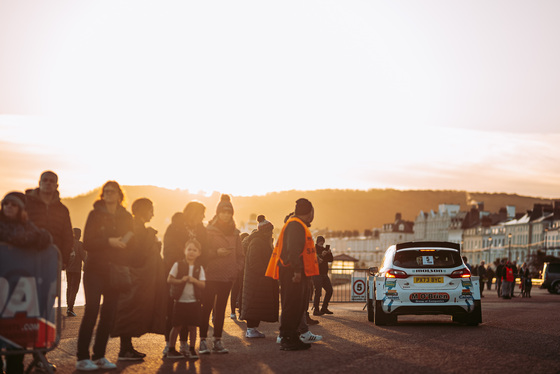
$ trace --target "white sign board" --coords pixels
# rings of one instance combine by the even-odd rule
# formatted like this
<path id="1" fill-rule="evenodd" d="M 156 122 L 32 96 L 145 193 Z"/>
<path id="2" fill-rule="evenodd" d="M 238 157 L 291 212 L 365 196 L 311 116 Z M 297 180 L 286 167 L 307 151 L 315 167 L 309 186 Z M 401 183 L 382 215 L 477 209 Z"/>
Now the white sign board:
<path id="1" fill-rule="evenodd" d="M 351 281 L 351 300 L 354 301 L 366 301 L 366 277 L 358 277 L 352 276 Z"/>

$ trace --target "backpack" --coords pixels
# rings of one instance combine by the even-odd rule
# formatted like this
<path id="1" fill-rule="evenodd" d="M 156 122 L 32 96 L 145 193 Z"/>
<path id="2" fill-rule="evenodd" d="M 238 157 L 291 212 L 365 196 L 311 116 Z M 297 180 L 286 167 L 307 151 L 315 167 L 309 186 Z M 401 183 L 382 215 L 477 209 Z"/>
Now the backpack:
<path id="1" fill-rule="evenodd" d="M 170 297 L 174 300 L 178 300 L 181 296 L 185 287 L 186 283 L 180 284 L 171 284 L 169 289 Z M 176 278 L 179 279 L 186 275 L 188 275 L 189 271 L 189 265 L 183 260 L 178 262 L 178 270 Z M 199 279 L 200 275 L 200 271 L 201 267 L 196 263 L 193 272 L 193 278 Z M 199 301 L 201 300 L 201 296 L 198 287 L 195 286 L 194 289 L 196 299 Z"/>

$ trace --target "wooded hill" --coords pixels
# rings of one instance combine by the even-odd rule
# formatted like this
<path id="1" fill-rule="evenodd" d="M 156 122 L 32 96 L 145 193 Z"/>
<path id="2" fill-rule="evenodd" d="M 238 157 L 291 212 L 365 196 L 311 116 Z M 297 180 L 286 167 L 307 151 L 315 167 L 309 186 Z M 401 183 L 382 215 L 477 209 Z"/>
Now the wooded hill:
<path id="1" fill-rule="evenodd" d="M 413 222 L 420 212 L 437 211 L 440 203 L 460 204 L 462 210 L 469 210 L 473 202 L 484 202 L 485 210 L 495 212 L 507 205 L 515 205 L 517 213 L 524 213 L 532 208 L 535 203 L 551 204 L 552 200 L 504 193 L 485 193 L 443 190 L 402 190 L 388 189 L 356 190 L 327 190 L 273 192 L 263 195 L 246 197 L 242 196 L 232 196 L 232 202 L 235 210 L 234 218 L 239 226 L 243 226 L 250 218 L 251 214 L 264 214 L 277 228 L 281 228 L 285 216 L 293 211 L 297 198 L 304 197 L 309 199 L 315 207 L 315 219 L 312 225 L 314 229 L 345 230 L 358 230 L 362 232 L 366 229 L 373 229 L 394 221 L 396 213 L 401 213 L 403 219 Z M 175 212 L 181 211 L 190 200 L 198 200 L 207 207 L 205 222 L 209 220 L 215 215 L 215 209 L 221 194 L 216 192 L 209 196 L 193 194 L 185 190 L 173 190 L 152 186 L 123 186 L 127 199 L 127 208 L 137 198 L 146 197 L 152 200 L 155 206 L 155 215 L 150 225 L 159 231 L 161 238 Z M 99 189 L 77 197 L 63 199 L 64 204 L 69 208 L 73 225 L 83 229 L 87 216 L 99 194 Z"/>

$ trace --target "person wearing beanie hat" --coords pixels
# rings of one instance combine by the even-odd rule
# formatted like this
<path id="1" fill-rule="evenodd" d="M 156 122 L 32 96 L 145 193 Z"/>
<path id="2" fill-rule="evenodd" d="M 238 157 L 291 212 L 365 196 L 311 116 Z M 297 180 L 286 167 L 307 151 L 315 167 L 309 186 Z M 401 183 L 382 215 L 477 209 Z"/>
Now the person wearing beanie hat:
<path id="1" fill-rule="evenodd" d="M 266 220 L 264 215 L 259 215 L 257 218 L 258 225 L 257 228 L 259 230 L 264 230 L 266 229 L 273 230 L 274 226 L 273 227 L 272 223 L 267 220 Z"/>
<path id="2" fill-rule="evenodd" d="M 257 219 L 258 223 L 258 229 L 251 234 L 246 240 L 247 253 L 245 259 L 245 269 L 243 287 L 242 304 L 240 318 L 247 321 L 246 338 L 265 338 L 264 334 L 257 329 L 261 321 L 268 322 L 277 322 L 279 313 L 279 290 L 277 281 L 266 276 L 265 274 L 269 259 L 273 251 L 273 224 L 267 220 L 264 215 L 259 215 Z"/>
<path id="3" fill-rule="evenodd" d="M 215 353 L 228 353 L 221 340 L 227 303 L 233 283 L 244 266 L 244 256 L 239 231 L 236 227 L 233 217 L 234 209 L 229 195 L 223 194 L 216 208 L 216 214 L 207 226 L 208 244 L 205 262 L 206 284 L 202 298 L 202 315 L 200 329 L 200 343 L 199 354 L 210 354 L 210 344 L 207 340 L 210 314 L 213 310 L 214 322 L 213 336 L 214 340 L 211 350 Z"/>
<path id="4" fill-rule="evenodd" d="M 230 196 L 226 194 L 222 194 L 221 197 L 220 201 L 217 206 L 216 210 L 216 214 L 218 214 L 225 211 L 231 211 L 232 216 L 234 213 L 233 205 L 232 205 Z"/>
<path id="5" fill-rule="evenodd" d="M 22 211 L 25 209 L 25 205 L 26 199 L 24 194 L 20 192 L 14 192 L 16 191 L 8 193 L 2 200 L 2 206 L 6 202 L 10 201 L 17 205 Z"/>
<path id="6" fill-rule="evenodd" d="M 24 248 L 43 249 L 47 248 L 52 241 L 51 235 L 46 230 L 38 228 L 34 223 L 29 220 L 25 208 L 25 195 L 20 192 L 10 192 L 2 199 L 0 213 L 0 242 L 5 242 L 18 247 Z"/>
<path id="7" fill-rule="evenodd" d="M 27 217 L 25 209 L 25 194 L 18 192 L 10 192 L 1 200 L 0 217 L 0 242 L 7 243 L 31 253 L 35 250 L 42 250 L 48 248 L 52 241 L 50 234 L 46 230 L 37 228 Z M 13 354 L 5 356 L 7 373 L 24 373 L 24 354 Z M 5 269 L 7 275 L 11 273 L 10 262 L 6 260 Z M 7 344 L 6 346 L 8 350 L 15 349 L 11 345 Z M 3 372 L 3 366 L 0 362 L 0 372 Z"/>
<path id="8" fill-rule="evenodd" d="M 315 245 L 308 227 L 314 219 L 314 208 L 309 200 L 302 198 L 297 200 L 293 216 L 287 220 L 279 236 L 275 250 L 270 259 L 267 270 L 266 275 L 280 281 L 282 312 L 280 320 L 280 326 L 281 350 L 287 351 L 308 349 L 312 345 L 301 340 L 306 338 L 298 333 L 298 328 L 307 308 L 310 277 L 319 274 Z"/>
<path id="9" fill-rule="evenodd" d="M 295 214 L 296 215 L 301 216 L 309 214 L 313 209 L 313 207 L 310 201 L 304 198 L 301 198 L 296 201 Z"/>

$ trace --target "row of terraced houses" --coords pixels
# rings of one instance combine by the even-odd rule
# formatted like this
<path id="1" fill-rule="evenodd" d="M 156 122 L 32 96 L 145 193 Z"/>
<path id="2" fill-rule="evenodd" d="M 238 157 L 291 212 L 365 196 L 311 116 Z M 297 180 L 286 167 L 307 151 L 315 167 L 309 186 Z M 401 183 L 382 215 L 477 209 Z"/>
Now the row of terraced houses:
<path id="1" fill-rule="evenodd" d="M 440 204 L 437 211 L 424 212 L 420 211 L 414 222 L 403 220 L 400 213 L 396 214 L 394 222 L 385 224 L 380 228 L 373 229 L 374 236 L 370 237 L 344 238 L 328 238 L 326 242 L 332 245 L 334 256 L 344 254 L 356 258 L 358 267 L 380 266 L 386 249 L 391 245 L 411 241 L 447 241 L 461 244 L 463 254 L 468 257 L 470 264 L 477 264 L 481 262 L 492 263 L 498 258 L 507 258 L 520 264 L 528 260 L 529 256 L 539 250 L 553 256 L 560 257 L 560 200 L 550 204 L 535 204 L 532 210 L 517 214 L 514 206 L 508 206 L 495 213 L 484 211 L 484 203 L 477 203 L 468 211 L 461 211 L 459 204 Z"/>

